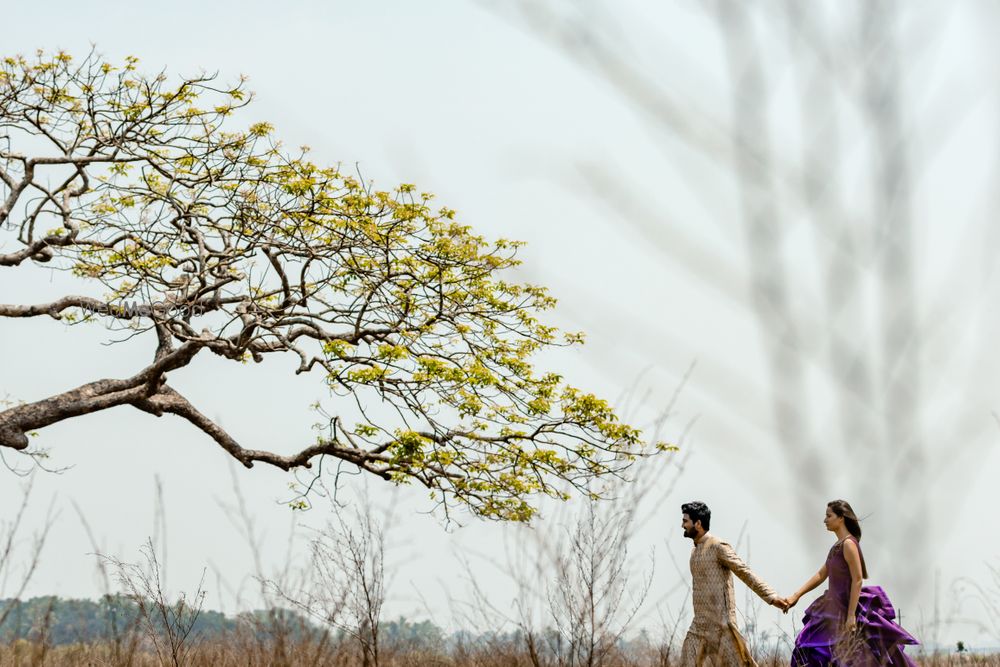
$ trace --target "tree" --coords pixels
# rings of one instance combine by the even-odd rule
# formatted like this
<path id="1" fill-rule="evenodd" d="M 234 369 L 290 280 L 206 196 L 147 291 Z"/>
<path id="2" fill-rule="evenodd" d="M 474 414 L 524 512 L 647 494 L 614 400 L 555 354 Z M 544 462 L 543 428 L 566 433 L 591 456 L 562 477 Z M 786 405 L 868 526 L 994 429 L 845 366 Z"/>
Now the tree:
<path id="1" fill-rule="evenodd" d="M 28 433 L 62 421 L 122 405 L 156 415 L 173 414 L 188 420 L 248 469 L 259 461 L 286 470 L 306 468 L 329 456 L 396 483 L 420 482 L 446 510 L 457 503 L 484 517 L 529 520 L 538 494 L 567 499 L 573 489 L 587 493 L 594 478 L 623 476 L 635 458 L 670 448 L 644 444 L 637 429 L 621 422 L 607 402 L 566 384 L 558 373 L 536 371 L 532 358 L 548 347 L 581 343 L 580 334 L 561 333 L 538 318 L 556 303 L 543 287 L 504 281 L 503 272 L 517 265 L 518 242 L 478 237 L 447 208 L 432 211 L 431 196 L 405 183 L 391 192 L 307 159 L 307 147 L 290 154 L 272 137 L 273 127 L 261 121 L 242 131 L 226 129 L 226 118 L 252 101 L 243 79 L 229 88 L 207 74 L 170 84 L 166 75 L 144 76 L 133 56 L 116 66 L 94 51 L 80 62 L 65 53 L 10 57 L 0 63 L 0 230 L 5 241 L 0 268 L 34 262 L 72 273 L 85 291 L 37 304 L 0 304 L 0 317 L 48 317 L 75 324 L 91 322 L 157 341 L 149 364 L 128 378 L 97 380 L 52 396 L 0 411 L 0 446 L 29 452 Z M 243 446 L 170 385 L 167 376 L 191 365 L 201 352 L 238 362 L 260 362 L 270 355 L 287 355 L 296 361 L 295 372 L 320 374 L 336 402 L 317 440 L 288 455 Z"/>

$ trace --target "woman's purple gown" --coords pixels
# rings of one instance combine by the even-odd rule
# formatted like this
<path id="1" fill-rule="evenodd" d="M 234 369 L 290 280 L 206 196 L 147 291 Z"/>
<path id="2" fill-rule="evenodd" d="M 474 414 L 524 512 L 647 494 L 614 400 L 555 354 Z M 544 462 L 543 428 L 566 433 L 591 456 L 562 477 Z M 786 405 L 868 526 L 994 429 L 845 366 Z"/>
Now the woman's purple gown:
<path id="1" fill-rule="evenodd" d="M 843 551 L 843 540 L 831 547 L 826 562 L 829 583 L 827 591 L 805 610 L 803 628 L 797 636 L 791 662 L 792 667 L 826 667 L 832 665 L 847 667 L 916 667 L 916 663 L 903 653 L 903 645 L 920 643 L 895 622 L 895 611 L 882 588 L 877 586 L 862 586 L 856 614 L 858 632 L 854 639 L 846 637 L 844 629 L 851 586 L 851 577 Z M 856 539 L 847 537 L 857 544 Z"/>

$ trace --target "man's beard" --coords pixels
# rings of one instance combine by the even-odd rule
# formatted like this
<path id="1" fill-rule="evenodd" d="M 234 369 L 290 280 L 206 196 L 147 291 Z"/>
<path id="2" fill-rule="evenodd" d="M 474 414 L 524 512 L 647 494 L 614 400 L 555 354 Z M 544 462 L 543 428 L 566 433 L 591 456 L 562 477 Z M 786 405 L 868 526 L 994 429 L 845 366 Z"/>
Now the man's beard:
<path id="1" fill-rule="evenodd" d="M 684 537 L 689 538 L 693 538 L 697 537 L 697 532 L 696 528 L 692 528 L 690 529 L 685 529 L 684 532 Z"/>

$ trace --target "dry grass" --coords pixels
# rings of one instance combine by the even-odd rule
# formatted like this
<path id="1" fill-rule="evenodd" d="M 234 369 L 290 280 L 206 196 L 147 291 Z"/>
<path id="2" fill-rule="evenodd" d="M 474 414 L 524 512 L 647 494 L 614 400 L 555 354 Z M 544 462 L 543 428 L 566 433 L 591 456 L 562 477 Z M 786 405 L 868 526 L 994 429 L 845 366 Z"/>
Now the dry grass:
<path id="1" fill-rule="evenodd" d="M 336 644 L 311 641 L 306 643 L 264 646 L 246 637 L 234 636 L 222 640 L 195 644 L 180 664 L 186 667 L 295 667 L 301 666 L 360 667 L 366 664 L 365 655 L 347 643 Z M 140 650 L 124 659 L 115 655 L 114 648 L 108 644 L 74 645 L 55 648 L 21 641 L 0 647 L 0 667 L 105 667 L 161 667 L 174 664 L 159 658 L 153 650 Z M 377 664 L 384 667 L 563 667 L 558 660 L 535 662 L 525 647 L 513 646 L 499 649 L 492 647 L 457 647 L 435 651 L 421 651 L 384 649 Z M 658 646 L 644 651 L 625 653 L 615 652 L 600 663 L 604 667 L 669 667 L 676 664 Z M 953 655 L 917 659 L 918 664 L 929 667 L 1000 665 L 1000 655 Z M 784 655 L 773 654 L 757 658 L 760 667 L 775 667 L 787 665 L 789 660 Z"/>

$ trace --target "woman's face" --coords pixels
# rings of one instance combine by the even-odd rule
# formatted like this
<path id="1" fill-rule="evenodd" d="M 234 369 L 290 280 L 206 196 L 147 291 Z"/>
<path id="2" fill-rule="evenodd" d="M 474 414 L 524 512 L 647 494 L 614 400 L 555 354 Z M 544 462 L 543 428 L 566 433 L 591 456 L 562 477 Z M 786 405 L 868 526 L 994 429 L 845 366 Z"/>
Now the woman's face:
<path id="1" fill-rule="evenodd" d="M 843 518 L 835 514 L 831 508 L 827 506 L 824 521 L 824 525 L 828 531 L 835 532 L 842 526 L 844 522 Z"/>

